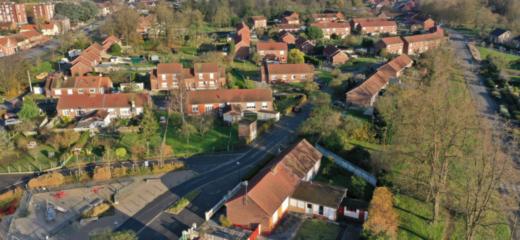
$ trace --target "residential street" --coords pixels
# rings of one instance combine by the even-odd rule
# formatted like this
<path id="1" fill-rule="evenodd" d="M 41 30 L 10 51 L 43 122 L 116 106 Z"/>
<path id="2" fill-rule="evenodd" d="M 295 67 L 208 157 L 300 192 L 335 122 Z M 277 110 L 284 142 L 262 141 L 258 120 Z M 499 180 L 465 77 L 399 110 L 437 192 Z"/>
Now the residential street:
<path id="1" fill-rule="evenodd" d="M 230 190 L 239 183 L 242 177 L 246 175 L 248 171 L 256 166 L 270 153 L 277 154 L 280 147 L 285 147 L 295 135 L 295 131 L 308 115 L 310 110 L 310 106 L 306 106 L 302 112 L 293 117 L 283 119 L 269 132 L 260 137 L 247 151 L 240 156 L 230 157 L 229 160 L 210 170 L 204 170 L 198 171 L 198 176 L 170 190 L 170 192 L 160 196 L 118 228 L 118 230 L 131 230 L 136 231 L 141 239 L 178 239 L 182 231 L 186 229 L 193 223 L 201 224 L 204 220 L 204 212 L 211 208 L 215 204 Z M 182 196 L 195 189 L 202 189 L 201 194 L 193 201 L 190 207 L 177 216 L 162 212 L 178 199 L 178 196 Z M 198 164 L 194 162 L 186 161 L 190 169 L 191 164 Z"/>
<path id="2" fill-rule="evenodd" d="M 502 128 L 504 121 L 498 114 L 499 105 L 498 105 L 491 96 L 484 85 L 484 79 L 478 75 L 479 69 L 478 63 L 473 60 L 469 50 L 466 45 L 465 38 L 464 36 L 454 31 L 449 30 L 450 38 L 456 54 L 458 55 L 460 59 L 459 63 L 463 68 L 465 78 L 474 99 L 477 107 L 482 116 L 489 121 L 490 126 L 494 127 L 496 132 L 503 136 L 504 146 L 510 146 L 513 144 L 513 151 L 517 143 L 511 143 L 510 142 L 512 138 L 507 131 L 506 133 Z M 520 181 L 517 179 L 507 177 L 506 181 L 501 184 L 502 193 L 508 197 L 519 199 L 520 197 Z M 513 176 L 520 176 L 520 169 L 518 168 L 520 161 L 520 156 L 518 156 L 518 152 L 508 151 L 511 149 L 505 149 L 506 153 L 511 154 L 515 167 L 510 170 L 514 171 Z M 517 238 L 520 237 L 520 233 L 518 231 L 514 233 Z"/>

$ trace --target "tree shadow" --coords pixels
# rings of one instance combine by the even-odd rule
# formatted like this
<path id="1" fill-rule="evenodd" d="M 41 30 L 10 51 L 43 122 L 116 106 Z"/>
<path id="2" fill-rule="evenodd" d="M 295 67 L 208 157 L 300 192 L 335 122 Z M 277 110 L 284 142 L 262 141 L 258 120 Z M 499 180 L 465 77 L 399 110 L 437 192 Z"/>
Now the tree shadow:
<path id="1" fill-rule="evenodd" d="M 432 221 L 432 219 L 418 214 L 409 210 L 402 208 L 398 206 L 394 206 L 395 208 L 412 215 L 425 221 L 429 221 L 428 222 Z"/>

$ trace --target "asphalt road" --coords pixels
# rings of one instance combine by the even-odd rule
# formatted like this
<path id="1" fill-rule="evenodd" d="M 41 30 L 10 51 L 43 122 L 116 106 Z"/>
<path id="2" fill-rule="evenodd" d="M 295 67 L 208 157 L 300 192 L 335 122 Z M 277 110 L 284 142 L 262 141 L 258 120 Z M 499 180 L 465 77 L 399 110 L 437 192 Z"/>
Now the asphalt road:
<path id="1" fill-rule="evenodd" d="M 177 239 L 181 236 L 181 232 L 186 229 L 193 223 L 201 224 L 204 220 L 204 212 L 208 210 L 215 204 L 230 190 L 240 182 L 243 177 L 247 175 L 249 171 L 260 164 L 270 153 L 274 154 L 278 154 L 281 148 L 285 148 L 293 140 L 296 135 L 296 130 L 307 117 L 310 110 L 310 106 L 306 106 L 303 111 L 292 117 L 283 119 L 277 124 L 267 133 L 263 134 L 247 151 L 238 156 L 231 156 L 228 160 L 223 162 L 211 169 L 205 169 L 199 172 L 197 176 L 176 187 L 172 188 L 169 192 L 162 195 L 156 199 L 120 226 L 117 230 L 132 230 L 138 233 L 139 239 Z M 163 212 L 180 197 L 196 189 L 202 189 L 201 193 L 197 198 L 193 200 L 189 208 L 184 210 L 180 215 L 173 215 Z M 198 163 L 187 161 L 186 162 L 191 170 L 190 165 Z"/>

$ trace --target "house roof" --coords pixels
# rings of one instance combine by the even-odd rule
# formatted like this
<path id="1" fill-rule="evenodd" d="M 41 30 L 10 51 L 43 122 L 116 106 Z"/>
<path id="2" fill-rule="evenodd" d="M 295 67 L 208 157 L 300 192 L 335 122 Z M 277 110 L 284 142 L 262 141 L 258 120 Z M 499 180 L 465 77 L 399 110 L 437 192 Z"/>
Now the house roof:
<path id="1" fill-rule="evenodd" d="M 313 42 L 303 37 L 299 37 L 295 40 L 297 41 L 295 42 L 297 46 L 300 46 L 304 44 L 309 44 L 313 46 L 316 45 Z"/>
<path id="2" fill-rule="evenodd" d="M 499 36 L 500 36 L 505 33 L 509 32 L 508 30 L 500 28 L 497 28 L 493 30 L 490 34 L 490 35 L 498 37 Z"/>
<path id="3" fill-rule="evenodd" d="M 287 51 L 288 49 L 288 48 L 287 44 L 283 42 L 267 41 L 259 41 L 257 44 L 257 50 L 261 51 L 278 50 L 282 50 Z"/>
<path id="4" fill-rule="evenodd" d="M 65 95 L 60 97 L 57 105 L 57 109 L 95 109 L 112 108 L 116 108 L 131 107 L 132 100 L 133 102 L 134 100 L 135 106 L 142 107 L 149 104 L 149 96 L 146 94 L 118 93 L 116 94 L 108 94 L 86 95 Z"/>
<path id="5" fill-rule="evenodd" d="M 377 18 L 373 19 L 367 19 L 356 22 L 362 27 L 392 27 L 397 26 L 397 23 L 395 21 Z"/>
<path id="6" fill-rule="evenodd" d="M 36 31 L 37 29 L 35 24 L 26 24 L 21 26 L 20 27 L 20 32 L 33 30 Z"/>
<path id="7" fill-rule="evenodd" d="M 386 38 L 382 38 L 381 41 L 386 45 L 400 44 L 404 44 L 404 43 L 401 37 L 384 37 Z"/>
<path id="8" fill-rule="evenodd" d="M 193 68 L 195 73 L 214 73 L 219 71 L 219 67 L 217 63 L 195 63 Z"/>
<path id="9" fill-rule="evenodd" d="M 267 20 L 265 16 L 258 15 L 260 16 L 252 16 L 251 19 L 255 21 Z"/>
<path id="10" fill-rule="evenodd" d="M 112 87 L 112 82 L 110 78 L 109 77 L 97 76 L 79 76 L 74 78 L 74 83 L 75 81 L 74 87 L 77 88 L 108 88 Z"/>
<path id="11" fill-rule="evenodd" d="M 338 48 L 332 45 L 330 45 L 326 46 L 323 50 L 323 55 L 326 57 L 331 57 L 335 55 L 339 52 L 342 52 Z"/>
<path id="12" fill-rule="evenodd" d="M 259 219 L 269 218 L 281 206 L 283 201 L 292 194 L 300 182 L 322 157 L 322 154 L 310 144 L 307 140 L 304 139 L 286 150 L 274 160 L 273 160 L 249 181 L 249 189 L 247 194 L 244 189 L 235 197 L 226 203 L 228 215 L 232 216 L 232 221 L 239 222 L 260 222 Z"/>
<path id="13" fill-rule="evenodd" d="M 344 22 L 326 22 L 322 21 L 320 22 L 316 22 L 311 24 L 311 26 L 315 26 L 315 27 L 328 29 L 333 28 L 346 28 L 350 29 L 350 25 L 348 23 Z"/>
<path id="14" fill-rule="evenodd" d="M 315 13 L 311 15 L 313 19 L 322 18 L 330 18 L 345 19 L 343 13 L 339 12 L 335 12 L 333 13 Z"/>
<path id="15" fill-rule="evenodd" d="M 442 29 L 438 28 L 436 31 L 436 32 L 431 33 L 421 34 L 416 35 L 408 36 L 403 37 L 404 41 L 410 43 L 417 42 L 430 41 L 442 39 L 444 36 L 444 32 Z"/>
<path id="16" fill-rule="evenodd" d="M 15 39 L 11 37 L 0 37 L 0 46 L 5 47 L 16 47 L 17 42 L 16 39 Z"/>
<path id="17" fill-rule="evenodd" d="M 336 187 L 326 184 L 315 182 L 308 182 L 302 181 L 298 186 L 292 195 L 292 199 L 293 198 L 307 202 L 335 208 L 335 209 L 339 207 L 343 200 L 346 196 L 347 190 L 346 188 L 342 188 Z"/>
<path id="18" fill-rule="evenodd" d="M 157 65 L 157 73 L 160 74 L 167 74 L 182 73 L 183 69 L 183 67 L 181 64 L 177 63 L 161 63 Z"/>
<path id="19" fill-rule="evenodd" d="M 273 98 L 272 95 L 272 91 L 269 89 L 260 89 L 229 89 L 207 90 L 192 91 L 188 92 L 187 100 L 188 104 L 199 104 L 222 103 L 232 103 L 255 102 L 271 102 Z"/>
<path id="20" fill-rule="evenodd" d="M 267 70 L 269 74 L 294 74 L 309 73 L 313 73 L 314 71 L 314 66 L 313 66 L 309 64 L 268 64 L 267 66 Z"/>
<path id="21" fill-rule="evenodd" d="M 276 27 L 281 30 L 300 29 L 302 27 L 298 24 L 289 24 L 279 23 L 281 24 L 277 24 Z"/>
<path id="22" fill-rule="evenodd" d="M 388 83 L 392 77 L 396 77 L 401 71 L 410 66 L 414 62 L 411 58 L 404 54 L 397 57 L 390 61 L 386 64 L 379 68 L 378 71 L 360 85 L 357 87 L 346 93 L 347 102 L 355 104 L 361 106 L 370 106 L 372 103 L 372 98 L 382 90 Z"/>

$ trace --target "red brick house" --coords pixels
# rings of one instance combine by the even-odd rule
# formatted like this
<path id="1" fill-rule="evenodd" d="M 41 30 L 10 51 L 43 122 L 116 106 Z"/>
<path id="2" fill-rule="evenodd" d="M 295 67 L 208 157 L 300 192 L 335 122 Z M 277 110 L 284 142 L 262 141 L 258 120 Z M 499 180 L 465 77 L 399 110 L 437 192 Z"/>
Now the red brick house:
<path id="1" fill-rule="evenodd" d="M 280 83 L 299 82 L 314 81 L 314 66 L 307 64 L 266 64 L 261 68 L 262 81 L 269 83 Z"/>
<path id="2" fill-rule="evenodd" d="M 111 118 L 129 118 L 134 117 L 143 113 L 145 107 L 151 106 L 151 100 L 149 95 L 145 94 L 118 93 L 116 94 L 105 94 L 83 95 L 67 95 L 59 97 L 56 109 L 57 109 L 58 116 L 74 118 L 77 117 L 81 117 L 96 111 L 106 111 Z"/>
<path id="3" fill-rule="evenodd" d="M 345 16 L 340 12 L 336 12 L 334 13 L 316 13 L 311 15 L 314 22 L 330 22 L 341 21 L 345 21 Z"/>
<path id="4" fill-rule="evenodd" d="M 17 40 L 11 37 L 0 37 L 0 57 L 7 56 L 9 56 L 15 54 L 17 50 Z"/>
<path id="5" fill-rule="evenodd" d="M 226 202 L 226 214 L 231 223 L 236 226 L 248 229 L 255 229 L 259 224 L 263 234 L 269 234 L 273 230 L 289 209 L 291 197 L 301 183 L 310 181 L 316 175 L 319 170 L 321 159 L 323 155 L 306 140 L 304 139 L 292 146 L 286 150 L 273 160 L 248 182 L 248 187 L 242 187 L 237 195 Z"/>
<path id="6" fill-rule="evenodd" d="M 437 48 L 442 42 L 445 38 L 443 29 L 439 28 L 435 32 L 431 33 L 421 34 L 403 37 L 404 43 L 404 48 L 403 52 L 409 55 L 414 55 L 423 53 L 431 49 Z"/>
<path id="7" fill-rule="evenodd" d="M 253 29 L 262 28 L 267 28 L 267 20 L 265 16 L 252 16 L 251 18 L 253 25 Z"/>
<path id="8" fill-rule="evenodd" d="M 362 34 L 376 35 L 381 34 L 397 34 L 397 24 L 395 21 L 378 18 L 354 18 L 351 23 L 352 27 L 354 29 Z"/>
<path id="9" fill-rule="evenodd" d="M 121 40 L 113 35 L 109 35 L 102 43 L 102 47 L 101 49 L 98 47 L 99 50 L 107 51 L 113 44 L 117 44 L 121 46 L 122 44 Z"/>
<path id="10" fill-rule="evenodd" d="M 331 45 L 328 46 L 323 49 L 323 55 L 331 65 L 338 65 L 345 64 L 349 59 L 348 55 L 336 47 Z"/>
<path id="11" fill-rule="evenodd" d="M 296 12 L 286 12 L 282 17 L 281 22 L 285 24 L 299 25 L 300 23 L 299 17 L 300 17 L 298 13 Z"/>
<path id="12" fill-rule="evenodd" d="M 375 46 L 378 51 L 385 50 L 387 53 L 392 54 L 400 55 L 403 54 L 404 44 L 404 40 L 400 37 L 386 37 L 377 42 Z"/>
<path id="13" fill-rule="evenodd" d="M 236 28 L 235 45 L 235 56 L 237 59 L 241 59 L 243 60 L 249 58 L 250 50 L 250 30 L 248 26 L 243 22 L 239 24 L 238 24 Z"/>
<path id="14" fill-rule="evenodd" d="M 400 55 L 378 69 L 376 73 L 362 83 L 362 84 L 346 93 L 346 101 L 349 106 L 356 108 L 360 108 L 368 110 L 364 113 L 371 114 L 372 112 L 372 107 L 375 102 L 377 97 L 382 89 L 383 89 L 393 80 L 399 77 L 405 69 L 411 67 L 414 61 L 407 55 Z"/>
<path id="15" fill-rule="evenodd" d="M 239 112 L 246 111 L 254 112 L 267 111 L 274 111 L 273 102 L 272 90 L 267 88 L 259 88 L 257 89 L 222 89 L 212 90 L 190 91 L 188 92 L 185 111 L 189 115 L 198 115 L 206 113 L 211 113 L 218 112 L 222 113 L 228 110 L 232 109 Z"/>
<path id="16" fill-rule="evenodd" d="M 279 36 L 279 39 L 283 42 L 289 45 L 294 44 L 295 44 L 296 40 L 296 38 L 292 33 L 288 32 L 281 32 Z"/>
<path id="17" fill-rule="evenodd" d="M 298 48 L 298 49 L 306 54 L 310 54 L 310 53 L 314 52 L 315 45 L 314 42 L 311 41 L 302 37 L 298 37 L 298 38 L 295 43 L 296 44 L 296 48 Z"/>
<path id="18" fill-rule="evenodd" d="M 81 76 L 93 71 L 93 67 L 89 62 L 85 61 L 79 61 L 76 63 L 70 68 L 71 76 Z"/>
<path id="19" fill-rule="evenodd" d="M 157 69 L 150 74 L 150 80 L 151 90 L 155 91 L 164 90 L 171 90 L 178 89 L 180 85 L 178 84 L 185 84 L 184 86 L 189 90 L 194 90 L 217 89 L 222 87 L 226 84 L 225 71 L 222 67 L 221 69 L 216 63 L 198 63 L 194 64 L 194 68 L 189 69 L 187 68 L 183 68 L 181 64 L 177 63 L 161 63 L 163 64 L 158 64 Z"/>
<path id="20" fill-rule="evenodd" d="M 317 27 L 321 29 L 323 32 L 324 38 L 329 39 L 330 39 L 332 35 L 335 35 L 340 38 L 343 38 L 351 34 L 351 28 L 349 23 L 343 22 L 315 22 L 317 23 L 312 23 L 311 26 Z"/>
<path id="21" fill-rule="evenodd" d="M 70 77 L 64 76 L 61 74 L 55 73 L 48 76 L 45 83 L 45 89 L 47 97 L 57 97 L 69 95 L 83 95 L 104 94 L 109 93 L 113 85 L 112 81 L 109 77 L 97 76 L 84 76 Z"/>
<path id="22" fill-rule="evenodd" d="M 257 42 L 257 54 L 265 60 L 269 61 L 273 61 L 283 63 L 287 63 L 288 47 L 287 43 L 281 42 L 276 42 L 271 40 L 269 41 L 261 41 Z"/>
<path id="23" fill-rule="evenodd" d="M 0 2 L 0 23 L 8 23 L 13 22 L 19 25 L 28 23 L 27 22 L 27 16 L 25 6 L 26 5 L 22 3 L 6 2 Z"/>
<path id="24" fill-rule="evenodd" d="M 23 50 L 31 48 L 44 43 L 48 41 L 49 39 L 48 37 L 43 35 L 37 31 L 35 30 L 27 30 L 11 36 L 16 39 L 17 43 L 19 49 Z"/>
<path id="25" fill-rule="evenodd" d="M 33 17 L 36 19 L 40 20 L 49 21 L 53 19 L 54 17 L 55 9 L 55 5 L 52 3 L 41 3 L 37 4 L 34 4 L 32 7 Z"/>

